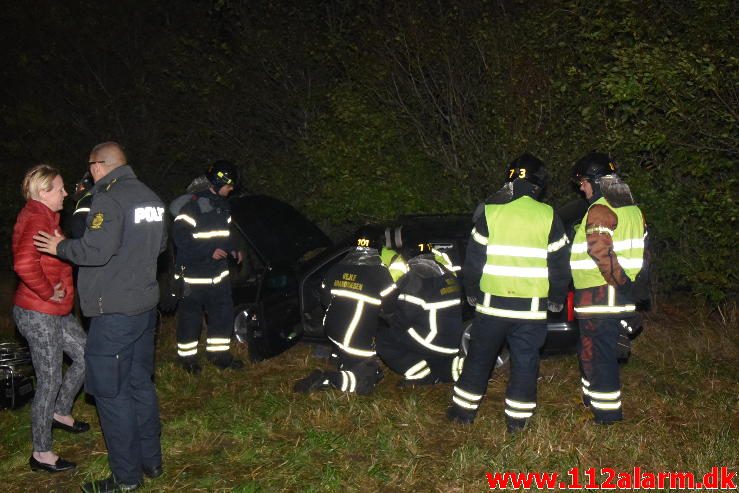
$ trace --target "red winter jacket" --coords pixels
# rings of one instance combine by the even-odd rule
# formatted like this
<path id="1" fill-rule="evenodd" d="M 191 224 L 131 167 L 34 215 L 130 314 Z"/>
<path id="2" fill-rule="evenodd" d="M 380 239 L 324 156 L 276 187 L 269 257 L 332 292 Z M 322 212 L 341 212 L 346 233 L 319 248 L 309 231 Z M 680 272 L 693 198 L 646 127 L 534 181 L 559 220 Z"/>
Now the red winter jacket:
<path id="1" fill-rule="evenodd" d="M 39 252 L 33 244 L 33 237 L 39 230 L 51 233 L 59 229 L 60 214 L 53 211 L 40 201 L 30 199 L 18 215 L 13 231 L 12 246 L 14 261 L 14 269 L 20 279 L 12 303 L 22 308 L 53 315 L 66 315 L 71 312 L 74 299 L 74 289 L 71 265 L 53 256 Z M 66 295 L 60 302 L 48 300 L 54 295 L 54 286 L 61 282 Z"/>

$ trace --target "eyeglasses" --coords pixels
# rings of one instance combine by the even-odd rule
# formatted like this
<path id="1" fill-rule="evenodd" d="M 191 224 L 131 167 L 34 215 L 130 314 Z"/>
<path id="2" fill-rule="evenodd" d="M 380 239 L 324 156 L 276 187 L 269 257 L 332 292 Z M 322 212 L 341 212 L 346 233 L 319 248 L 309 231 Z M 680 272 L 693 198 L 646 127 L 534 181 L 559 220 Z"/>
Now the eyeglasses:
<path id="1" fill-rule="evenodd" d="M 90 161 L 88 162 L 88 166 L 91 166 L 95 164 L 103 164 L 107 162 L 104 160 L 99 160 L 97 161 Z"/>

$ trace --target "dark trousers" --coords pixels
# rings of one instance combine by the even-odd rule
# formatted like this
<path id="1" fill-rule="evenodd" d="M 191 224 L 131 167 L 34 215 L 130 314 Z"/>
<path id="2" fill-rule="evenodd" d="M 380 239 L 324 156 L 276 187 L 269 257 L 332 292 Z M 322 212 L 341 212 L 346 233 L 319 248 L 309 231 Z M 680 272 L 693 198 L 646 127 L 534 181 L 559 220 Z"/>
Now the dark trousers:
<path id="1" fill-rule="evenodd" d="M 93 317 L 88 335 L 85 359 L 87 364 L 86 391 L 94 395 L 103 433 L 108 450 L 110 469 L 117 481 L 126 484 L 136 484 L 142 480 L 142 467 L 154 467 L 161 464 L 160 425 L 158 401 L 153 381 L 154 363 L 156 310 L 152 309 L 139 315 L 129 316 L 118 314 L 104 315 Z"/>
<path id="2" fill-rule="evenodd" d="M 353 393 L 364 395 L 371 393 L 374 389 L 380 378 L 379 369 L 379 362 L 375 356 L 365 357 L 355 356 L 347 353 L 335 347 L 334 350 L 337 357 L 336 361 L 337 367 L 337 371 L 325 371 L 324 375 L 331 386 L 344 392 Z"/>
<path id="3" fill-rule="evenodd" d="M 382 327 L 378 332 L 376 343 L 377 354 L 390 369 L 410 380 L 425 378 L 433 379 L 440 382 L 452 382 L 452 364 L 457 354 L 446 354 L 432 351 L 415 341 L 407 332 L 403 332 L 391 327 Z"/>
<path id="4" fill-rule="evenodd" d="M 489 378 L 498 354 L 504 343 L 508 343 L 510 355 L 510 373 L 506 394 L 505 411 L 508 424 L 514 426 L 522 426 L 532 414 L 536 406 L 537 382 L 539 372 L 540 350 L 546 338 L 546 324 L 537 323 L 523 323 L 519 320 L 510 320 L 477 314 L 471 329 L 470 348 L 460 377 L 455 386 L 455 404 L 465 411 L 475 414 L 480 402 L 486 391 Z"/>
<path id="5" fill-rule="evenodd" d="M 207 330 L 206 353 L 213 357 L 228 351 L 233 328 L 233 304 L 230 283 L 227 279 L 217 284 L 210 285 L 189 284 L 184 298 L 178 302 L 177 317 L 177 333 L 178 355 L 182 357 L 191 357 L 197 354 L 197 345 L 202 327 L 203 313 L 207 314 Z"/>
<path id="6" fill-rule="evenodd" d="M 596 420 L 604 422 L 621 421 L 622 414 L 618 356 L 619 327 L 620 319 L 604 318 L 598 319 L 579 319 L 580 337 L 580 343 L 578 352 L 582 377 L 583 402 L 590 407 Z"/>

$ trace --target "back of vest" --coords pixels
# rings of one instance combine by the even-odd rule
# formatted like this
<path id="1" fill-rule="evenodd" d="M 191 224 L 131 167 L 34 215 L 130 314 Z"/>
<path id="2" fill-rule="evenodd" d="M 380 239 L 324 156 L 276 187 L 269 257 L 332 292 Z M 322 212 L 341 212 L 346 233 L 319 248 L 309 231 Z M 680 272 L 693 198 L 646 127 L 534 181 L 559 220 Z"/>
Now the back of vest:
<path id="1" fill-rule="evenodd" d="M 487 259 L 480 282 L 481 291 L 497 296 L 522 298 L 547 297 L 549 287 L 547 261 L 549 236 L 553 220 L 553 211 L 551 207 L 528 196 L 524 196 L 505 204 L 486 204 L 485 209 L 488 232 Z"/>

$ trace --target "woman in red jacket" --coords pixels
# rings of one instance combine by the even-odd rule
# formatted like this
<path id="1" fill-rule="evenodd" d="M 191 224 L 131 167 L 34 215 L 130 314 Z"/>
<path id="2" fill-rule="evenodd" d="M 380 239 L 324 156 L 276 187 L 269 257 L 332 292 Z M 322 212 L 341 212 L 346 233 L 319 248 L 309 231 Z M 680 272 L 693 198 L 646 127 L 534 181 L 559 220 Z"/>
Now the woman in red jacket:
<path id="1" fill-rule="evenodd" d="M 31 412 L 33 449 L 29 462 L 31 469 L 58 472 L 74 468 L 75 464 L 60 457 L 52 451 L 52 427 L 77 434 L 89 430 L 89 424 L 74 419 L 71 415 L 72 404 L 84 380 L 84 348 L 86 336 L 77 320 L 71 313 L 74 297 L 72 266 L 56 257 L 40 253 L 33 244 L 33 236 L 40 231 L 51 233 L 59 229 L 59 215 L 66 193 L 61 175 L 57 169 L 42 163 L 30 169 L 23 178 L 22 191 L 27 203 L 18 215 L 14 228 L 12 242 L 14 269 L 20 279 L 13 301 L 13 316 L 19 331 L 29 342 L 37 384 Z M 62 362 L 65 352 L 73 362 L 62 378 Z"/>

